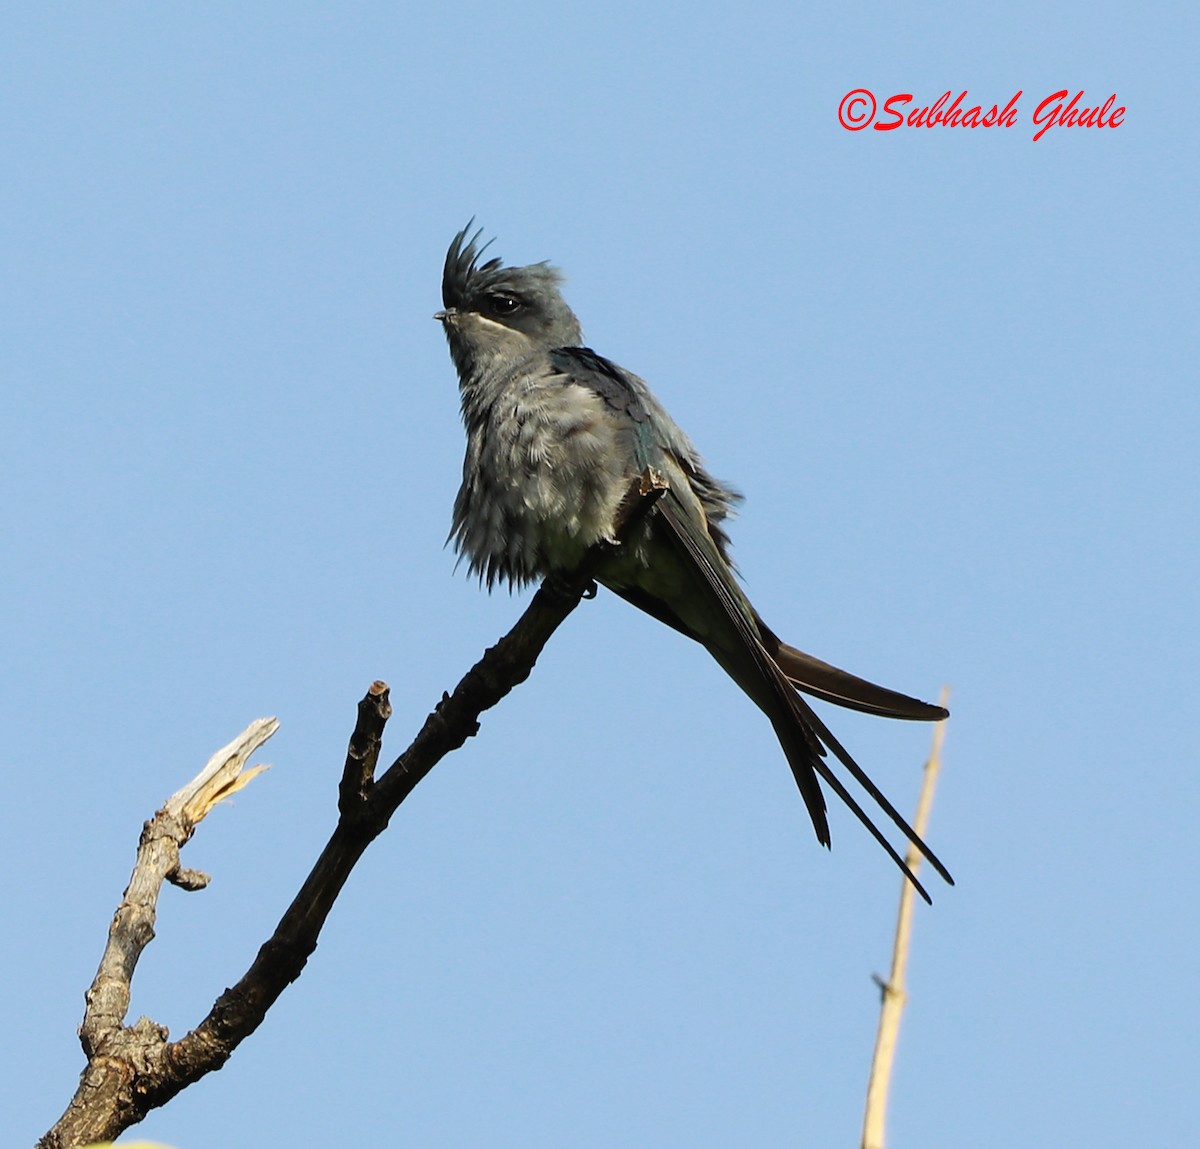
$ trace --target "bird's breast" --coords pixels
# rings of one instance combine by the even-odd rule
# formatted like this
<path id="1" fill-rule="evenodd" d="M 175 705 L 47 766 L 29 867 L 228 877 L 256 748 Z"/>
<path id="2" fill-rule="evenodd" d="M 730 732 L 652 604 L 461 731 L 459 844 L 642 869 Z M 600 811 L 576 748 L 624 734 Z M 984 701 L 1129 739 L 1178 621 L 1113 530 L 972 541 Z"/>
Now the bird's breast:
<path id="1" fill-rule="evenodd" d="M 611 537 L 614 516 L 636 466 L 631 436 L 597 394 L 577 384 L 553 386 L 525 385 L 496 403 L 486 419 L 472 431 L 460 500 L 467 524 L 476 527 L 458 533 L 476 569 L 495 569 L 499 577 L 523 581 L 576 566 L 587 549 L 601 539 Z"/>

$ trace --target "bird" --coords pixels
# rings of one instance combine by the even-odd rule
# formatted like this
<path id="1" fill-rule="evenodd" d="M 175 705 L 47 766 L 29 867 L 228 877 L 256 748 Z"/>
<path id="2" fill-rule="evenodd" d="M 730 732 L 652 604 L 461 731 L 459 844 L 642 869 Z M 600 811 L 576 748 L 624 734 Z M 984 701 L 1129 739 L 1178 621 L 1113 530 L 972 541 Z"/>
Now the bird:
<path id="1" fill-rule="evenodd" d="M 954 881 L 947 869 L 826 726 L 804 695 L 887 718 L 940 722 L 948 710 L 859 678 L 783 642 L 764 622 L 742 589 L 733 563 L 726 523 L 741 495 L 711 475 L 693 444 L 642 379 L 584 345 L 581 325 L 562 294 L 562 273 L 548 262 L 508 267 L 499 257 L 483 258 L 490 244 L 471 220 L 452 240 L 443 267 L 441 321 L 457 376 L 467 445 L 448 541 L 490 591 L 497 583 L 514 588 L 569 576 L 598 544 L 608 544 L 594 570 L 594 580 L 657 620 L 701 644 L 771 723 L 797 784 L 819 843 L 829 849 L 831 837 L 822 782 L 840 798 L 927 900 L 931 897 L 896 848 L 831 767 L 830 754 L 948 884 Z M 651 468 L 662 478 L 663 494 L 618 546 L 615 518 L 632 481 Z"/>

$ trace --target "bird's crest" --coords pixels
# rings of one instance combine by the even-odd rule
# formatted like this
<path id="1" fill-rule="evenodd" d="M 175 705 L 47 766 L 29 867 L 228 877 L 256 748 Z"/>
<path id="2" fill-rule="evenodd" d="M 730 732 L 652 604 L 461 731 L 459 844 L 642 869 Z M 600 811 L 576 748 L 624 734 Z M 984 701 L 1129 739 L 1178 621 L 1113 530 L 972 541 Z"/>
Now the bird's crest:
<path id="1" fill-rule="evenodd" d="M 506 267 L 500 258 L 494 257 L 481 264 L 479 260 L 493 240 L 479 243 L 484 231 L 480 228 L 471 233 L 474 222 L 474 217 L 454 238 L 447 252 L 443 273 L 442 294 L 444 306 L 468 311 L 481 295 L 492 292 L 519 292 L 539 288 L 556 288 L 563 278 L 559 271 L 545 261 L 522 267 Z"/>

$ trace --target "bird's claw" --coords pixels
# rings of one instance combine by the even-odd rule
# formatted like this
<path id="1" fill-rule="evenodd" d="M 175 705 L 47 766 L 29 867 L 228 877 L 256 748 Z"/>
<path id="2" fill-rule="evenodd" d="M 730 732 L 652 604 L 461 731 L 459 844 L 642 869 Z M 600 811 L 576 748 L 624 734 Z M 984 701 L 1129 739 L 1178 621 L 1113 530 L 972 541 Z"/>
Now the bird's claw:
<path id="1" fill-rule="evenodd" d="M 598 587 L 594 579 L 588 579 L 581 593 L 577 576 L 554 572 L 546 576 L 543 581 L 543 588 L 549 593 L 559 598 L 572 600 L 578 598 L 589 599 L 596 598 L 598 591 Z"/>

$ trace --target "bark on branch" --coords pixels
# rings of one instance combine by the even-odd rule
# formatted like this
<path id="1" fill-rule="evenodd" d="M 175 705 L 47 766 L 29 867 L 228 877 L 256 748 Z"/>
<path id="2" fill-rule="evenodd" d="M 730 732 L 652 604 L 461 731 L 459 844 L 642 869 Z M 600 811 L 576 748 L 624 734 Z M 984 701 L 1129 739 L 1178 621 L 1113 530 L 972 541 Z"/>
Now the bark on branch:
<path id="1" fill-rule="evenodd" d="M 545 581 L 516 625 L 468 671 L 451 694 L 445 694 L 410 745 L 377 780 L 374 776 L 390 711 L 387 684 L 376 681 L 360 703 L 339 786 L 337 825 L 309 876 L 243 977 L 219 997 L 206 1017 L 179 1041 L 171 1042 L 166 1029 L 144 1017 L 126 1026 L 131 982 L 139 957 L 152 938 L 157 899 L 164 880 L 194 891 L 207 884 L 207 876 L 180 867 L 179 851 L 215 803 L 239 789 L 265 767 L 244 768 L 248 758 L 279 726 L 274 719 L 259 720 L 220 752 L 144 826 L 131 882 L 115 915 L 99 970 L 86 996 L 86 1010 L 80 1036 L 88 1060 L 76 1092 L 61 1119 L 37 1142 L 37 1149 L 65 1149 L 110 1140 L 206 1074 L 220 1068 L 242 1040 L 253 1033 L 284 989 L 301 974 L 332 906 L 358 859 L 385 827 L 398 807 L 437 763 L 478 731 L 480 713 L 496 704 L 529 675 L 547 640 L 584 597 L 594 593 L 593 574 L 602 560 L 650 510 L 668 484 L 650 468 L 631 487 L 618 512 L 615 542 L 598 544 L 572 576 Z"/>

